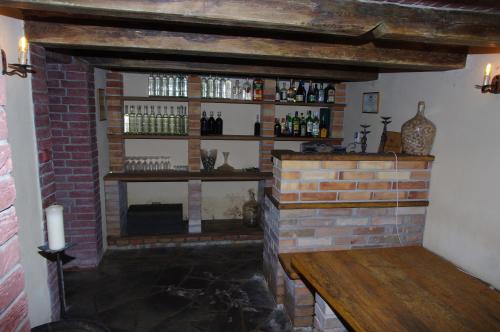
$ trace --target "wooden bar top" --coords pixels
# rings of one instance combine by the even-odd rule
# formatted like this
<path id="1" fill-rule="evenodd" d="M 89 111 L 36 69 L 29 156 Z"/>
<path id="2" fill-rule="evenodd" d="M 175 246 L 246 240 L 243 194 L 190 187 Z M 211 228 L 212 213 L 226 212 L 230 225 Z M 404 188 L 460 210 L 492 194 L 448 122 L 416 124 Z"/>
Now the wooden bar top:
<path id="1" fill-rule="evenodd" d="M 482 282 L 457 269 L 453 264 L 421 247 L 386 248 L 298 253 L 292 255 L 292 266 L 302 278 L 317 291 L 340 317 L 356 331 L 500 331 L 500 293 L 490 288 Z"/>
<path id="2" fill-rule="evenodd" d="M 343 154 L 329 153 L 313 153 L 297 152 L 290 150 L 273 150 L 271 153 L 273 157 L 282 160 L 294 160 L 317 161 L 394 161 L 394 157 L 393 153 L 387 154 L 369 153 L 365 154 L 357 153 L 347 153 Z M 398 160 L 401 161 L 432 161 L 436 158 L 432 155 L 424 156 L 418 156 L 402 154 L 397 154 Z"/>

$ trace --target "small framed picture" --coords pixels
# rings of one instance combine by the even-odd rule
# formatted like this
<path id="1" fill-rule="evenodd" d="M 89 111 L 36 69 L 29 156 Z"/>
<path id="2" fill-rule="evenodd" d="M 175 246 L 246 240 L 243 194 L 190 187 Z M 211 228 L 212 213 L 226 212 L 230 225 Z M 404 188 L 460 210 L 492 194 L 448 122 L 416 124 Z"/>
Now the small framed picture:
<path id="1" fill-rule="evenodd" d="M 104 121 L 107 120 L 106 103 L 105 89 L 98 89 L 98 97 L 99 115 L 99 119 L 100 121 Z"/>
<path id="2" fill-rule="evenodd" d="M 363 113 L 369 113 L 376 114 L 379 112 L 379 108 L 380 98 L 379 92 L 366 92 L 368 93 L 363 93 L 363 97 L 362 110 Z"/>

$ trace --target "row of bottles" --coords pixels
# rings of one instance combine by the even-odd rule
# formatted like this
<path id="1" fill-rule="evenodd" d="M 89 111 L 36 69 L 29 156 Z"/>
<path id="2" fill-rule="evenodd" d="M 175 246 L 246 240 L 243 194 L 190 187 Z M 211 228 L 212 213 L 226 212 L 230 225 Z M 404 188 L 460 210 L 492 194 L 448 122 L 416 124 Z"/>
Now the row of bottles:
<path id="1" fill-rule="evenodd" d="M 324 119 L 320 120 L 319 112 L 314 112 L 308 111 L 306 118 L 302 112 L 299 118 L 299 114 L 298 110 L 293 117 L 289 112 L 286 117 L 281 119 L 275 118 L 274 135 L 278 137 L 281 136 L 312 137 L 319 138 L 317 137 L 328 138 L 328 130 L 326 122 Z"/>
<path id="2" fill-rule="evenodd" d="M 311 81 L 307 84 L 302 80 L 300 80 L 297 87 L 294 80 L 290 81 L 287 88 L 287 82 L 281 82 L 281 89 L 279 86 L 280 81 L 276 80 L 276 92 L 275 101 L 280 102 L 314 103 L 335 103 L 335 89 L 334 85 L 330 83 L 325 87 L 324 87 L 323 83 L 314 83 Z"/>
<path id="3" fill-rule="evenodd" d="M 148 80 L 148 96 L 158 96 L 181 97 L 187 97 L 188 84 L 186 75 L 160 74 L 156 74 L 150 73 Z"/>
<path id="4" fill-rule="evenodd" d="M 221 116 L 221 112 L 217 112 L 217 119 L 214 118 L 214 112 L 212 111 L 210 112 L 210 116 L 208 119 L 207 116 L 206 111 L 202 111 L 202 116 L 200 120 L 200 133 L 202 136 L 211 135 L 223 135 L 223 120 Z"/>
<path id="5" fill-rule="evenodd" d="M 124 129 L 124 133 L 137 134 L 171 135 L 188 135 L 188 124 L 187 107 L 178 105 L 176 114 L 174 111 L 174 106 L 170 106 L 170 115 L 168 112 L 168 106 L 163 106 L 163 113 L 160 105 L 156 105 L 156 113 L 155 110 L 155 106 L 144 105 L 143 109 L 140 105 L 125 105 L 123 120 Z"/>
<path id="6" fill-rule="evenodd" d="M 251 84 L 248 78 L 244 83 L 240 85 L 240 81 L 238 78 L 233 82 L 230 78 L 210 77 L 202 77 L 201 82 L 201 98 L 208 98 L 230 99 L 239 100 L 248 100 L 263 101 L 264 80 L 257 78 Z"/>

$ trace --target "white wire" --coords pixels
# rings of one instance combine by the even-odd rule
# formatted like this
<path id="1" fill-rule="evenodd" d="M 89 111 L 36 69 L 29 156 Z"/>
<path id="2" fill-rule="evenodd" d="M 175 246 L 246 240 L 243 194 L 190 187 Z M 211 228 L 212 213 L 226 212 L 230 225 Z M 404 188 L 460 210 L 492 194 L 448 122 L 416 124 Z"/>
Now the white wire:
<path id="1" fill-rule="evenodd" d="M 399 182 L 399 178 L 398 159 L 397 155 L 395 152 L 391 151 L 395 158 L 396 179 L 396 200 L 395 219 L 396 230 L 399 242 L 401 246 L 403 245 L 399 231 Z"/>

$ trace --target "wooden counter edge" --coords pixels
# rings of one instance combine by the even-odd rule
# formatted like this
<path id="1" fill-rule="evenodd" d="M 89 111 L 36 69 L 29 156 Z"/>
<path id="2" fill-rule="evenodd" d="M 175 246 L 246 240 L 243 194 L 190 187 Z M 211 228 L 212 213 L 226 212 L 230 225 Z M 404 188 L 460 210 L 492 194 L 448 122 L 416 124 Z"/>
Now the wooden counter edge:
<path id="1" fill-rule="evenodd" d="M 315 153 L 306 153 L 296 152 L 289 150 L 272 150 L 271 155 L 275 158 L 280 160 L 313 161 L 394 161 L 395 159 L 394 154 L 353 154 Z M 423 156 L 397 154 L 398 161 L 434 161 L 435 157 L 431 155 Z"/>

